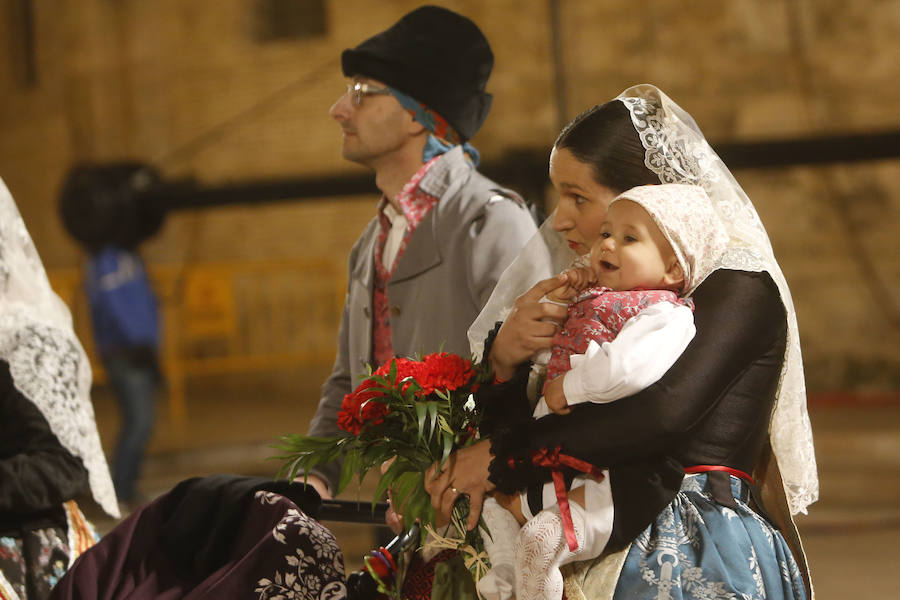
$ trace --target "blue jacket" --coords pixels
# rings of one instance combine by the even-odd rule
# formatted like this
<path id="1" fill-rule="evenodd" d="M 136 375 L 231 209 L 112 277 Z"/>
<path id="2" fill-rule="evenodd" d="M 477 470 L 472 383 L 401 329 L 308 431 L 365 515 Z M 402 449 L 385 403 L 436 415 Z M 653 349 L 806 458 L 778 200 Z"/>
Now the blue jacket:
<path id="1" fill-rule="evenodd" d="M 134 252 L 113 247 L 107 247 L 92 256 L 88 262 L 86 273 L 86 291 L 90 306 L 96 346 L 101 356 L 107 356 L 113 353 L 138 349 L 157 349 L 159 342 L 159 320 L 157 302 L 140 256 Z"/>

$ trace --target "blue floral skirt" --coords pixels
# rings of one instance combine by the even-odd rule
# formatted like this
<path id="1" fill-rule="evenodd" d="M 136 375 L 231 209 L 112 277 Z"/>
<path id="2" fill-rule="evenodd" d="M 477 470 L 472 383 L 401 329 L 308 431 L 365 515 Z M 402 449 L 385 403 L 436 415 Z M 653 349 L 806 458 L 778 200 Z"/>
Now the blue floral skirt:
<path id="1" fill-rule="evenodd" d="M 678 495 L 658 516 L 655 522 L 642 532 L 631 545 L 617 583 L 615 598 L 667 600 L 691 599 L 696 600 L 806 600 L 806 593 L 800 570 L 784 538 L 773 526 L 747 506 L 749 488 L 739 479 L 731 475 L 731 488 L 737 504 L 737 510 L 720 505 L 712 498 L 706 473 L 686 476 Z"/>

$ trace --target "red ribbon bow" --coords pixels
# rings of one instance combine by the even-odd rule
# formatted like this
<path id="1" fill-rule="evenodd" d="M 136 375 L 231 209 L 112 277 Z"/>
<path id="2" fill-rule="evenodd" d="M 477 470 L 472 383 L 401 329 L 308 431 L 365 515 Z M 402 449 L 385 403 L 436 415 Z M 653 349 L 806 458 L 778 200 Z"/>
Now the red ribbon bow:
<path id="1" fill-rule="evenodd" d="M 578 545 L 574 529 L 565 482 L 561 469 L 567 467 L 589 475 L 599 480 L 604 478 L 602 471 L 590 463 L 561 453 L 561 447 L 559 446 L 554 449 L 545 448 L 532 453 L 532 462 L 535 466 L 550 467 L 564 531 L 569 550 L 573 552 L 578 549 Z"/>

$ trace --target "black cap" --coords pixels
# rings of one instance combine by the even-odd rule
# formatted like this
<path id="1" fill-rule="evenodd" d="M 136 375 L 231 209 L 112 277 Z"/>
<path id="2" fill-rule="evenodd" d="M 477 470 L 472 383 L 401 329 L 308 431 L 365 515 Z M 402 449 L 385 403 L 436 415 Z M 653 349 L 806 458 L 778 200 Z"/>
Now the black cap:
<path id="1" fill-rule="evenodd" d="M 343 74 L 348 77 L 359 75 L 376 79 L 414 98 L 442 116 L 464 140 L 468 140 L 478 131 L 490 109 L 492 96 L 484 91 L 493 66 L 493 55 L 487 40 L 474 22 L 448 9 L 435 6 L 422 6 L 407 14 L 391 27 L 361 43 L 356 48 L 344 50 L 341 57 Z"/>

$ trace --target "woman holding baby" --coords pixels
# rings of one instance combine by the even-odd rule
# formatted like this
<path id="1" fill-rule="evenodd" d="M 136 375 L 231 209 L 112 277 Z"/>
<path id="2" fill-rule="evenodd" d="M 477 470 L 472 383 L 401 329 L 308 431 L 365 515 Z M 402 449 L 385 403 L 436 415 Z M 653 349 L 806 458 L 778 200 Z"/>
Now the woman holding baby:
<path id="1" fill-rule="evenodd" d="M 473 347 L 491 361 L 496 379 L 477 398 L 486 420 L 481 442 L 457 452 L 428 485 L 436 510 L 447 515 L 461 493 L 469 496 L 472 507 L 469 526 L 474 527 L 486 497 L 492 495 L 531 517 L 557 501 L 546 492 L 555 472 L 563 474 L 572 497 L 559 504 L 606 502 L 611 508 L 610 526 L 598 557 L 587 555 L 562 567 L 567 598 L 807 598 L 812 596 L 805 560 L 791 517 L 817 499 L 818 487 L 795 315 L 790 294 L 758 215 L 734 177 L 710 147 L 691 117 L 656 87 L 641 84 L 580 116 L 561 133 L 551 155 L 550 178 L 559 195 L 558 209 L 504 275 L 484 311 L 469 331 Z M 552 344 L 568 314 L 568 307 L 545 300 L 572 282 L 572 276 L 554 276 L 610 233 L 606 215 L 612 201 L 634 187 L 657 184 L 687 184 L 703 191 L 725 231 L 725 245 L 690 288 L 679 288 L 693 305 L 693 335 L 658 381 L 616 401 L 567 402 L 577 385 L 567 384 L 565 371 L 544 385 L 544 370 L 532 360 Z M 605 471 L 605 484 L 574 495 L 573 483 L 592 476 L 568 465 L 585 463 Z M 533 406 L 543 390 L 554 414 L 533 418 Z M 557 530 L 549 543 L 565 552 L 566 538 Z M 618 352 L 619 337 L 599 345 L 607 354 Z M 572 355 L 572 368 L 594 358 Z M 594 262 L 594 272 L 617 265 Z"/>

